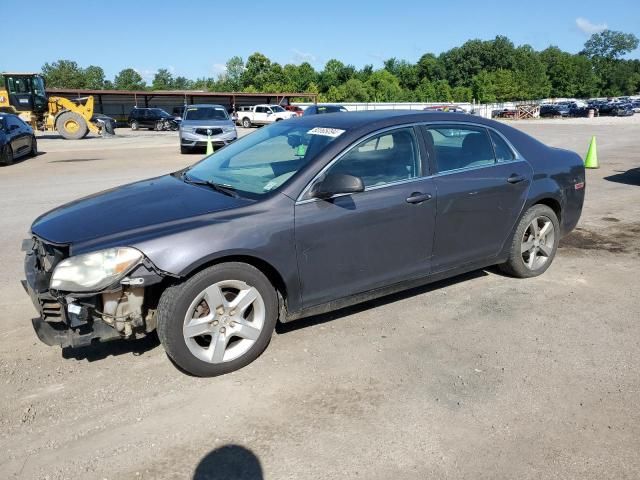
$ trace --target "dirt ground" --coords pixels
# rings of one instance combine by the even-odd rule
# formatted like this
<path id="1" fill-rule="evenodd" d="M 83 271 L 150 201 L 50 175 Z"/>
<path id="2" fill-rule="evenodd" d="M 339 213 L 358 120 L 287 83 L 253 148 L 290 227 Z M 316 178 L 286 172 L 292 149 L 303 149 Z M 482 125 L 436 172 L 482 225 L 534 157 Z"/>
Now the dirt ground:
<path id="1" fill-rule="evenodd" d="M 584 155 L 592 135 L 597 135 L 600 169 L 587 171 L 587 200 L 578 230 L 563 240 L 555 262 L 543 276 L 528 280 L 509 279 L 489 269 L 279 328 L 269 348 L 256 362 L 236 373 L 212 379 L 198 379 L 183 374 L 170 363 L 155 339 L 104 344 L 98 347 L 61 351 L 38 342 L 29 321 L 36 313 L 18 281 L 23 277 L 20 244 L 34 218 L 52 207 L 84 195 L 143 178 L 176 170 L 199 159 L 200 155 L 179 155 L 176 133 L 135 133 L 118 128 L 119 138 L 64 141 L 54 137 L 40 139 L 41 156 L 0 169 L 0 447 L 0 477 L 11 479 L 203 479 L 207 478 L 284 479 L 424 479 L 428 478 L 511 479 L 631 479 L 640 477 L 640 175 L 640 125 L 636 122 L 595 121 L 523 122 L 513 124 L 551 145 L 572 149 Z"/>

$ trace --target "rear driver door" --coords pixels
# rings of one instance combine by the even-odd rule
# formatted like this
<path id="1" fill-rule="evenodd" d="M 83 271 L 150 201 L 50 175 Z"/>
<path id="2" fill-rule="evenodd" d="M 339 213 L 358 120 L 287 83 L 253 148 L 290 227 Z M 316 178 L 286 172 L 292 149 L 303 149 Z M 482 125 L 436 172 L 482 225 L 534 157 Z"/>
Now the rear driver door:
<path id="1" fill-rule="evenodd" d="M 436 173 L 433 177 L 438 194 L 436 225 L 432 260 L 434 273 L 493 258 L 501 252 L 522 212 L 531 183 L 533 171 L 529 164 L 512 149 L 501 135 L 492 129 L 480 125 L 453 124 L 427 126 L 424 131 L 426 143 L 430 145 Z"/>

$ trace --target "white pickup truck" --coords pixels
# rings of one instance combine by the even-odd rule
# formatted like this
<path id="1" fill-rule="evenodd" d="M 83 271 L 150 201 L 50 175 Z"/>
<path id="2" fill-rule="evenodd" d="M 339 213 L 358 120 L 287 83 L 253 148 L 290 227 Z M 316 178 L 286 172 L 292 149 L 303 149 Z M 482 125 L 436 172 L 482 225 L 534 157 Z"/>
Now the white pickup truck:
<path id="1" fill-rule="evenodd" d="M 237 116 L 237 122 L 244 127 L 248 128 L 254 125 L 266 125 L 278 121 L 296 117 L 296 113 L 285 110 L 281 105 L 272 105 L 262 104 L 249 107 L 242 107 L 236 112 Z"/>

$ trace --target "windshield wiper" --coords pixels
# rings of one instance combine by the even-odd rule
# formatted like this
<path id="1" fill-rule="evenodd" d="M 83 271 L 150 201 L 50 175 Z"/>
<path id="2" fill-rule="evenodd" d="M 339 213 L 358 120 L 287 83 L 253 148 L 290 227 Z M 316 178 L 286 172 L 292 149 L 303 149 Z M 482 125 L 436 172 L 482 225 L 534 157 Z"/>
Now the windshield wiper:
<path id="1" fill-rule="evenodd" d="M 191 184 L 207 186 L 214 190 L 218 192 L 232 197 L 237 198 L 238 196 L 234 187 L 230 185 L 218 183 L 207 180 L 200 179 L 188 176 L 185 171 L 181 176 L 184 181 Z"/>

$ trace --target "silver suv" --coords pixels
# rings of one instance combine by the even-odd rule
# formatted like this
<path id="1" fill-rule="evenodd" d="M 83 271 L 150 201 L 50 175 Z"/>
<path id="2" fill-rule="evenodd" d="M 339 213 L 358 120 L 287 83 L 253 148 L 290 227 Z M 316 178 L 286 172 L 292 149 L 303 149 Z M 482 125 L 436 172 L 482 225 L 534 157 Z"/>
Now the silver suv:
<path id="1" fill-rule="evenodd" d="M 198 147 L 206 147 L 208 139 L 210 138 L 214 147 L 222 147 L 237 139 L 237 132 L 236 127 L 223 106 L 214 104 L 199 104 L 185 106 L 184 112 L 180 126 L 180 149 L 181 153 L 187 153 Z"/>

